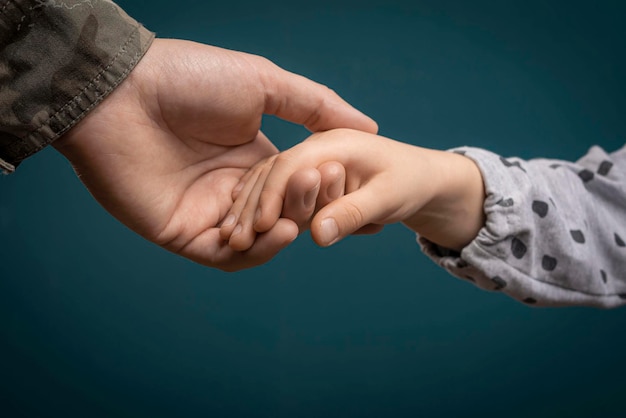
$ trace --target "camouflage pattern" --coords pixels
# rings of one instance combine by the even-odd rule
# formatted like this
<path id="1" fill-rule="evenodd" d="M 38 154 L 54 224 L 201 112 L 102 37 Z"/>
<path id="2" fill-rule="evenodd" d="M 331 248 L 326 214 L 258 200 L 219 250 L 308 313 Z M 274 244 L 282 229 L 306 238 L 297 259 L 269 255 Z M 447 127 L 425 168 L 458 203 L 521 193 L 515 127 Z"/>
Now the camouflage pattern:
<path id="1" fill-rule="evenodd" d="M 141 58 L 155 36 L 130 17 L 110 0 L 8 0 L 0 3 L 0 169 L 10 173 L 24 159 L 47 146 L 73 126 L 120 83 Z"/>

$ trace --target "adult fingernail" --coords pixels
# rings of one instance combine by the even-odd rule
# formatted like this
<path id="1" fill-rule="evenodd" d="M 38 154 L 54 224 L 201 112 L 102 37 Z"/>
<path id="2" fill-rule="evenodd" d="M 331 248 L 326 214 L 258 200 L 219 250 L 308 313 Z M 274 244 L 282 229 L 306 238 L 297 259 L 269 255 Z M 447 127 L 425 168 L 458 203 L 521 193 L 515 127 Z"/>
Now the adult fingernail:
<path id="1" fill-rule="evenodd" d="M 338 238 L 338 227 L 336 221 L 332 218 L 327 218 L 322 220 L 320 224 L 320 237 L 323 244 L 329 245 L 335 242 Z"/>
<path id="2" fill-rule="evenodd" d="M 222 227 L 226 227 L 232 225 L 235 221 L 236 218 L 234 214 L 230 214 L 230 215 L 226 217 L 222 224 Z"/>

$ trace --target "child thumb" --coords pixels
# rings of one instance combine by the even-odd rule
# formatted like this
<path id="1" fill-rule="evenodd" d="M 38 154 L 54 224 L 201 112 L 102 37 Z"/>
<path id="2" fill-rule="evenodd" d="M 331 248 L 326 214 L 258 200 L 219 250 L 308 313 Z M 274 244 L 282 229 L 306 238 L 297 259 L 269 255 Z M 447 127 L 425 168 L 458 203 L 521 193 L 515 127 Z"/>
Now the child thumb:
<path id="1" fill-rule="evenodd" d="M 373 192 L 372 188 L 367 187 L 345 195 L 329 204 L 323 208 L 316 214 L 311 223 L 311 234 L 314 241 L 319 245 L 324 247 L 329 246 L 337 242 L 367 225 L 375 222 L 383 217 L 385 209 L 384 204 Z"/>

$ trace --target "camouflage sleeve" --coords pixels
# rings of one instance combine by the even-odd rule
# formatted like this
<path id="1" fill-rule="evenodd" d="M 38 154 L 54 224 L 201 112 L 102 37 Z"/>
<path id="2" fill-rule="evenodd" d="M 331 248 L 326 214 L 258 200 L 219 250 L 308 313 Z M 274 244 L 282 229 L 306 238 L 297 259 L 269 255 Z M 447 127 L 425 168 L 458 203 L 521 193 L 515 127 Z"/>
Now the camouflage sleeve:
<path id="1" fill-rule="evenodd" d="M 0 169 L 11 173 L 21 161 L 47 146 L 78 122 L 125 78 L 147 50 L 153 38 L 152 34 L 109 0 L 7 0 L 0 3 Z"/>

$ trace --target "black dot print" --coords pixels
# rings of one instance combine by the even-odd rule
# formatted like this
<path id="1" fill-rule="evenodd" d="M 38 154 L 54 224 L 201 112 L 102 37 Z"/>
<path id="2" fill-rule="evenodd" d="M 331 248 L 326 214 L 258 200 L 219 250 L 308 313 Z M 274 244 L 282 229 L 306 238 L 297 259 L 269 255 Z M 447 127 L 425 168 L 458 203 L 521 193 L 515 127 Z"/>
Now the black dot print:
<path id="1" fill-rule="evenodd" d="M 534 304 L 538 301 L 536 299 L 529 297 L 523 300 L 524 303 L 530 304 Z"/>
<path id="2" fill-rule="evenodd" d="M 603 282 L 606 284 L 607 282 L 607 275 L 605 271 L 604 270 L 600 270 L 601 277 Z"/>
<path id="3" fill-rule="evenodd" d="M 498 205 L 502 207 L 510 207 L 514 205 L 514 202 L 512 198 L 508 198 L 506 199 L 502 199 L 497 202 L 497 206 Z"/>
<path id="4" fill-rule="evenodd" d="M 583 232 L 579 230 L 570 230 L 570 234 L 573 240 L 578 243 L 585 243 L 585 238 Z"/>
<path id="5" fill-rule="evenodd" d="M 512 162 L 502 157 L 500 157 L 501 162 L 507 167 L 516 167 L 525 172 L 527 172 L 526 171 L 521 165 L 519 161 L 516 161 Z"/>
<path id="6" fill-rule="evenodd" d="M 605 160 L 600 165 L 597 171 L 598 174 L 604 176 L 608 175 L 609 172 L 613 166 L 613 163 L 609 161 Z"/>
<path id="7" fill-rule="evenodd" d="M 626 244 L 620 236 L 616 233 L 614 235 L 615 241 L 617 245 L 617 246 L 621 247 L 625 247 L 626 245 Z"/>
<path id="8" fill-rule="evenodd" d="M 466 155 L 466 151 L 462 150 L 454 150 L 453 152 L 457 154 L 465 156 Z"/>
<path id="9" fill-rule="evenodd" d="M 542 201 L 536 200 L 532 202 L 532 208 L 533 212 L 534 212 L 542 218 L 543 218 L 547 215 L 549 207 L 547 203 Z"/>
<path id="10" fill-rule="evenodd" d="M 626 293 L 622 293 L 618 294 L 618 296 L 622 299 L 626 299 Z"/>
<path id="11" fill-rule="evenodd" d="M 551 164 L 549 167 L 552 169 L 556 169 L 561 167 L 561 164 Z"/>
<path id="12" fill-rule="evenodd" d="M 581 178 L 583 182 L 587 182 L 592 180 L 594 177 L 594 173 L 586 169 L 584 169 L 578 173 L 579 177 Z"/>
<path id="13" fill-rule="evenodd" d="M 522 241 L 517 238 L 513 238 L 511 244 L 511 249 L 512 253 L 517 259 L 521 259 L 525 255 L 527 251 L 527 247 L 526 246 Z"/>
<path id="14" fill-rule="evenodd" d="M 551 271 L 555 269 L 557 265 L 557 259 L 547 255 L 544 255 L 542 259 L 542 268 L 547 271 Z"/>
<path id="15" fill-rule="evenodd" d="M 494 290 L 500 290 L 506 287 L 507 286 L 507 282 L 505 280 L 498 276 L 496 276 L 491 279 L 495 286 Z"/>

